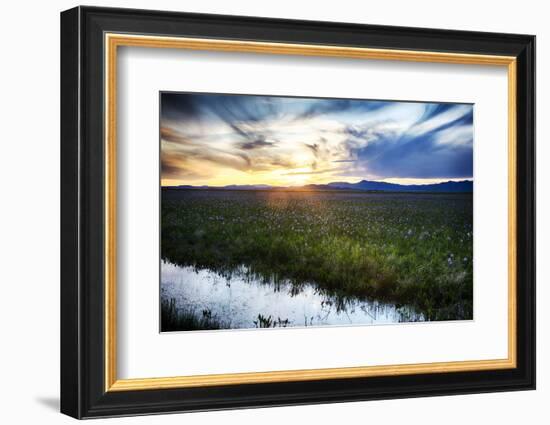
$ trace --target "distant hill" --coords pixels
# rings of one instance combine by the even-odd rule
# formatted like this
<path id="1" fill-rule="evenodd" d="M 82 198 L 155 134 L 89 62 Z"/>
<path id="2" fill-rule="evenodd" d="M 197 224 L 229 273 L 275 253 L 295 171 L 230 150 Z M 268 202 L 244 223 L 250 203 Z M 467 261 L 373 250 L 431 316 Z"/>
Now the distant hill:
<path id="1" fill-rule="evenodd" d="M 434 184 L 416 185 L 405 185 L 383 182 L 363 180 L 357 183 L 335 182 L 326 185 L 331 188 L 358 190 L 375 191 L 406 192 L 473 192 L 473 181 L 467 180 L 455 182 L 456 181 L 451 181 Z"/>
<path id="2" fill-rule="evenodd" d="M 223 189 L 230 190 L 257 190 L 272 189 L 273 187 L 274 186 L 258 184 L 260 185 L 232 185 L 224 186 Z"/>
<path id="3" fill-rule="evenodd" d="M 376 181 L 363 180 L 357 183 L 339 182 L 334 182 L 319 185 L 313 184 L 308 185 L 287 187 L 264 185 L 229 185 L 220 187 L 216 186 L 194 186 L 190 185 L 172 186 L 165 187 L 166 189 L 201 190 L 291 190 L 297 191 L 302 190 L 344 190 L 386 192 L 424 192 L 459 193 L 469 193 L 473 192 L 473 181 L 469 180 L 457 181 L 449 181 L 435 184 L 413 185 L 406 185 Z"/>

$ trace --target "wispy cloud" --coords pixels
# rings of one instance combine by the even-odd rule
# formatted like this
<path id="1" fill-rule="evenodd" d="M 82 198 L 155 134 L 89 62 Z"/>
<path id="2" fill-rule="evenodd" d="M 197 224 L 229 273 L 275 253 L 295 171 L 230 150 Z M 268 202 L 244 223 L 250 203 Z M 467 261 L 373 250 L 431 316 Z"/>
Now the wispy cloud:
<path id="1" fill-rule="evenodd" d="M 443 179 L 472 177 L 473 149 L 473 105 L 355 100 L 298 98 L 264 96 L 162 93 L 161 101 L 162 180 L 170 184 L 200 183 L 205 184 L 253 183 L 284 184 L 323 183 L 334 179 L 351 181 L 360 178 L 383 179 Z"/>
<path id="2" fill-rule="evenodd" d="M 238 143 L 238 147 L 245 150 L 262 149 L 260 148 L 273 147 L 276 143 L 276 141 L 267 141 L 263 135 L 259 135 L 255 140 L 242 142 Z"/>

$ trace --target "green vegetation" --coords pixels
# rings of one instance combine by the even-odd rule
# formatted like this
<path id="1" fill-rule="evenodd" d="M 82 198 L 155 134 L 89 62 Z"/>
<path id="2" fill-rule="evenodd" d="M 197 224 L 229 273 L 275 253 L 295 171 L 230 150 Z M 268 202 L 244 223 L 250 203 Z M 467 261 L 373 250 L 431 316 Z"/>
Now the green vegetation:
<path id="1" fill-rule="evenodd" d="M 287 327 L 290 323 L 288 319 L 282 320 L 281 318 L 273 319 L 271 315 L 266 317 L 259 313 L 256 320 L 253 321 L 255 327 L 261 328 L 282 327 Z"/>
<path id="2" fill-rule="evenodd" d="M 176 299 L 172 298 L 169 300 L 163 300 L 161 306 L 161 332 L 188 330 L 213 330 L 226 328 L 230 327 L 213 317 L 209 310 L 204 310 L 198 314 L 193 310 L 188 310 L 176 309 Z"/>
<path id="3" fill-rule="evenodd" d="M 471 194 L 393 194 L 342 192 L 229 191 L 201 190 L 163 190 L 161 239 L 162 258 L 179 265 L 212 270 L 225 275 L 242 273 L 243 267 L 255 277 L 267 281 L 291 281 L 297 288 L 306 282 L 316 284 L 320 290 L 343 299 L 350 297 L 370 298 L 413 307 L 428 320 L 448 320 L 471 319 L 473 295 L 472 268 L 473 241 L 472 236 L 473 203 Z M 213 326 L 215 321 L 198 315 L 198 322 L 208 320 L 207 326 Z M 165 310 L 170 311 L 169 306 L 163 306 L 163 328 Z M 205 329 L 205 323 L 198 323 L 201 329 Z"/>

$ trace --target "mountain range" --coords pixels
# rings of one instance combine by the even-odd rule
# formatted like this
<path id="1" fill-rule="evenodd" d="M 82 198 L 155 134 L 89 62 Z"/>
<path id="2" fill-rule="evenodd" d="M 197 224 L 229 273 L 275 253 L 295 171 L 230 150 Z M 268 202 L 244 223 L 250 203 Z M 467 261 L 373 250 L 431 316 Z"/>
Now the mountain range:
<path id="1" fill-rule="evenodd" d="M 411 185 L 407 185 L 376 181 L 362 180 L 356 183 L 340 182 L 333 182 L 326 184 L 312 184 L 301 186 L 294 186 L 288 187 L 264 185 L 243 185 L 209 186 L 205 185 L 199 186 L 186 185 L 174 186 L 164 186 L 168 189 L 199 190 L 290 190 L 294 191 L 307 190 L 347 190 L 377 192 L 422 192 L 469 193 L 473 192 L 473 181 L 469 180 L 457 181 L 450 181 L 433 184 Z"/>

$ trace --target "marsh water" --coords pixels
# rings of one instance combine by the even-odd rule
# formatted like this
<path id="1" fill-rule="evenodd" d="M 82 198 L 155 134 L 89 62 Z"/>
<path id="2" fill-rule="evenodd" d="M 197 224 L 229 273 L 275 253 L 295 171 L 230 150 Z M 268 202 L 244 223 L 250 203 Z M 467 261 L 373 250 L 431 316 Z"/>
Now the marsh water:
<path id="1" fill-rule="evenodd" d="M 164 260 L 161 264 L 161 300 L 175 302 L 176 309 L 194 312 L 199 315 L 205 310 L 228 328 L 252 328 L 259 327 L 259 316 L 270 319 L 274 322 L 290 327 L 395 323 L 405 321 L 425 320 L 411 308 L 365 299 L 353 298 L 342 299 L 320 291 L 314 284 L 293 285 L 287 282 L 272 282 L 252 276 L 245 268 L 229 277 L 221 275 L 207 269 L 197 270 L 189 266 L 178 266 Z"/>

